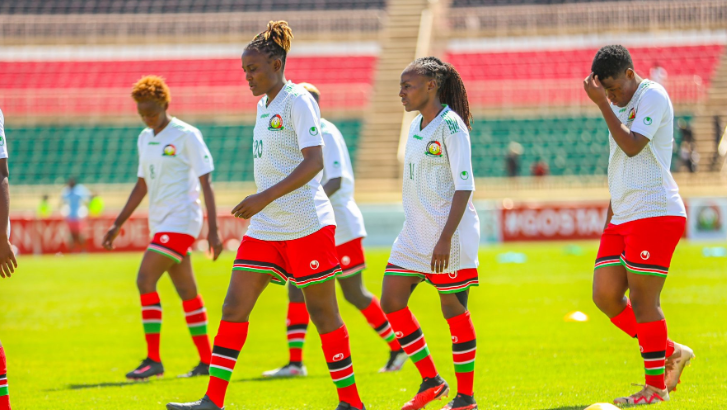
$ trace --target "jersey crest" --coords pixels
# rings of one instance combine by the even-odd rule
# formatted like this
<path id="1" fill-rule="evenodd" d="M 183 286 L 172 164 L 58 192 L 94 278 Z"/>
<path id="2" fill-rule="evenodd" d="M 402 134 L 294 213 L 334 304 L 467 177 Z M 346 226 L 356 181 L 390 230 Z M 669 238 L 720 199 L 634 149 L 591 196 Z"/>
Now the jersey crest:
<path id="1" fill-rule="evenodd" d="M 441 144 L 437 141 L 431 141 L 427 144 L 425 154 L 430 156 L 434 156 L 438 157 L 442 155 L 442 151 Z"/>

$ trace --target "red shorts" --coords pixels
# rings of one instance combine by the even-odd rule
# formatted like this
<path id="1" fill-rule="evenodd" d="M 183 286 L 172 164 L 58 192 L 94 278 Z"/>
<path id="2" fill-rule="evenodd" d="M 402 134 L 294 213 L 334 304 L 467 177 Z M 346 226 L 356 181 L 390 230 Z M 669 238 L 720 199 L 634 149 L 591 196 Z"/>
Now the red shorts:
<path id="1" fill-rule="evenodd" d="M 622 265 L 631 273 L 666 277 L 674 251 L 685 230 L 686 218 L 677 216 L 665 216 L 637 220 L 617 225 L 609 224 L 603 232 L 596 260 L 595 269 L 606 266 Z"/>
<path id="2" fill-rule="evenodd" d="M 147 250 L 161 254 L 170 258 L 179 264 L 185 256 L 191 252 L 191 247 L 196 239 L 190 235 L 180 233 L 158 232 L 154 236 Z"/>
<path id="3" fill-rule="evenodd" d="M 72 234 L 81 234 L 85 227 L 85 222 L 81 219 L 79 219 L 71 220 L 70 219 L 66 221 L 70 232 Z"/>
<path id="4" fill-rule="evenodd" d="M 237 253 L 233 267 L 233 271 L 248 271 L 269 274 L 272 278 L 272 283 L 284 285 L 289 279 L 297 288 L 303 288 L 316 283 L 321 283 L 334 278 L 342 272 L 335 250 L 335 226 L 326 226 L 313 234 L 293 240 L 285 241 L 266 241 L 244 236 Z"/>
<path id="5" fill-rule="evenodd" d="M 425 273 L 409 270 L 389 263 L 386 268 L 385 275 L 396 276 L 410 276 L 419 277 L 422 281 L 426 281 L 433 285 L 442 294 L 457 293 L 468 289 L 473 286 L 478 286 L 478 272 L 476 268 L 463 269 L 456 272 L 436 274 L 430 273 Z"/>
<path id="6" fill-rule="evenodd" d="M 363 238 L 358 238 L 335 247 L 341 267 L 342 271 L 338 278 L 342 279 L 350 277 L 359 273 L 366 267 L 365 262 L 364 251 L 362 243 Z"/>

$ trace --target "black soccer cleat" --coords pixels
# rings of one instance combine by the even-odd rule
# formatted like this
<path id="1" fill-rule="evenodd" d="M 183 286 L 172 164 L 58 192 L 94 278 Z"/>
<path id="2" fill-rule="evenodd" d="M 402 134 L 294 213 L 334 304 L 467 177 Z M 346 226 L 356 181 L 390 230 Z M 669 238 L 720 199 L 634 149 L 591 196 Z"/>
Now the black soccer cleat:
<path id="1" fill-rule="evenodd" d="M 224 410 L 224 407 L 220 408 L 206 395 L 201 399 L 195 402 L 183 403 L 168 403 L 166 406 L 167 410 Z"/>
<path id="2" fill-rule="evenodd" d="M 473 396 L 469 396 L 462 394 L 456 394 L 458 395 L 441 410 L 477 410 L 478 408 L 477 404 Z"/>
<path id="3" fill-rule="evenodd" d="M 366 410 L 365 406 L 361 406 L 363 407 L 360 409 L 359 409 L 350 405 L 349 403 L 343 401 L 339 403 L 336 409 L 337 410 Z"/>
<path id="4" fill-rule="evenodd" d="M 209 365 L 201 362 L 188 372 L 184 374 L 178 376 L 178 378 L 189 378 L 199 376 L 209 376 Z"/>
<path id="5" fill-rule="evenodd" d="M 161 362 L 157 362 L 149 358 L 145 358 L 141 363 L 136 369 L 126 374 L 126 378 L 131 381 L 145 381 L 150 378 L 155 376 L 159 378 L 164 375 L 164 368 Z"/>

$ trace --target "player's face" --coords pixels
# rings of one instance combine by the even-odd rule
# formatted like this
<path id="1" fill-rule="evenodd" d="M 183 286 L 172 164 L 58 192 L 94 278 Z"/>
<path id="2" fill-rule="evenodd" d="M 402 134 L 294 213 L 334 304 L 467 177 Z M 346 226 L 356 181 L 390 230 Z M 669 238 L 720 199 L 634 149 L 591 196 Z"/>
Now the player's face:
<path id="1" fill-rule="evenodd" d="M 635 92 L 638 86 L 634 80 L 635 74 L 633 70 L 629 69 L 624 73 L 616 78 L 610 77 L 603 79 L 599 79 L 607 94 L 607 96 L 611 103 L 619 107 L 624 107 L 629 103 Z"/>
<path id="2" fill-rule="evenodd" d="M 280 59 L 270 60 L 268 56 L 254 49 L 247 49 L 242 56 L 242 67 L 245 74 L 245 78 L 253 95 L 258 96 L 266 94 L 278 84 L 281 77 L 282 63 Z"/>
<path id="3" fill-rule="evenodd" d="M 166 117 L 165 113 L 167 108 L 166 105 L 163 106 L 153 101 L 143 101 L 137 103 L 137 110 L 142 120 L 146 126 L 152 129 L 157 129 L 162 126 Z"/>
<path id="4" fill-rule="evenodd" d="M 416 111 L 420 111 L 429 102 L 432 83 L 431 79 L 408 69 L 401 74 L 400 91 L 399 96 L 404 107 L 407 112 Z"/>

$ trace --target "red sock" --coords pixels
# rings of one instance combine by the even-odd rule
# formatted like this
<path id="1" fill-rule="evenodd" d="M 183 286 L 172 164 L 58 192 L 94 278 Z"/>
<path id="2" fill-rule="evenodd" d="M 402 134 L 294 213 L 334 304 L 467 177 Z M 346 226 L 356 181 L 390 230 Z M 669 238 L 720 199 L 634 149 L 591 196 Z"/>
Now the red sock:
<path id="1" fill-rule="evenodd" d="M 4 348 L 0 345 L 0 410 L 10 410 L 9 392 L 8 387 L 7 375 L 6 358 Z"/>
<path id="2" fill-rule="evenodd" d="M 288 307 L 286 323 L 287 327 L 287 338 L 288 340 L 290 363 L 302 363 L 303 357 L 303 348 L 309 322 L 309 315 L 305 303 L 299 303 L 289 302 Z"/>
<path id="3" fill-rule="evenodd" d="M 446 320 L 449 325 L 453 344 L 453 355 L 456 378 L 457 378 L 457 392 L 469 396 L 473 396 L 473 390 L 476 348 L 476 337 L 474 328 L 470 316 L 470 311 Z"/>
<path id="4" fill-rule="evenodd" d="M 162 320 L 162 310 L 159 296 L 157 292 L 153 292 L 140 295 L 142 310 L 142 319 L 147 345 L 147 357 L 157 362 L 161 362 L 160 355 L 160 335 Z"/>
<path id="5" fill-rule="evenodd" d="M 398 311 L 388 314 L 387 317 L 392 327 L 399 342 L 403 349 L 414 363 L 423 378 L 432 378 L 438 375 L 430 353 L 419 324 L 414 316 L 408 307 Z"/>
<path id="6" fill-rule="evenodd" d="M 667 338 L 667 329 L 665 320 L 645 323 L 636 323 L 638 337 L 642 358 L 644 359 L 646 376 L 645 377 L 646 384 L 661 389 L 665 389 L 665 365 Z"/>
<path id="7" fill-rule="evenodd" d="M 627 298 L 627 306 L 620 314 L 610 319 L 612 323 L 631 337 L 633 338 L 637 337 L 637 325 L 631 302 Z M 674 342 L 668 339 L 667 340 L 666 357 L 670 357 L 674 352 Z"/>
<path id="8" fill-rule="evenodd" d="M 381 307 L 378 299 L 374 296 L 369 306 L 360 311 L 365 317 L 370 326 L 378 333 L 380 337 L 386 341 L 392 351 L 400 351 L 401 347 L 397 339 L 395 338 L 394 333 Z"/>
<path id="9" fill-rule="evenodd" d="M 322 344 L 322 348 L 331 376 L 338 392 L 339 400 L 349 404 L 354 407 L 359 409 L 363 408 L 356 386 L 349 345 L 349 336 L 345 324 L 338 329 L 332 332 L 320 335 Z"/>
<path id="10" fill-rule="evenodd" d="M 183 301 L 183 306 L 186 322 L 202 363 L 210 364 L 211 354 L 211 347 L 207 331 L 207 313 L 201 295 L 198 294 L 194 299 Z"/>
<path id="11" fill-rule="evenodd" d="M 210 378 L 206 394 L 218 407 L 222 408 L 224 403 L 225 394 L 240 351 L 244 345 L 248 332 L 249 322 L 236 323 L 232 322 L 221 321 L 217 335 L 214 340 L 214 345 L 212 353 L 210 369 Z"/>

